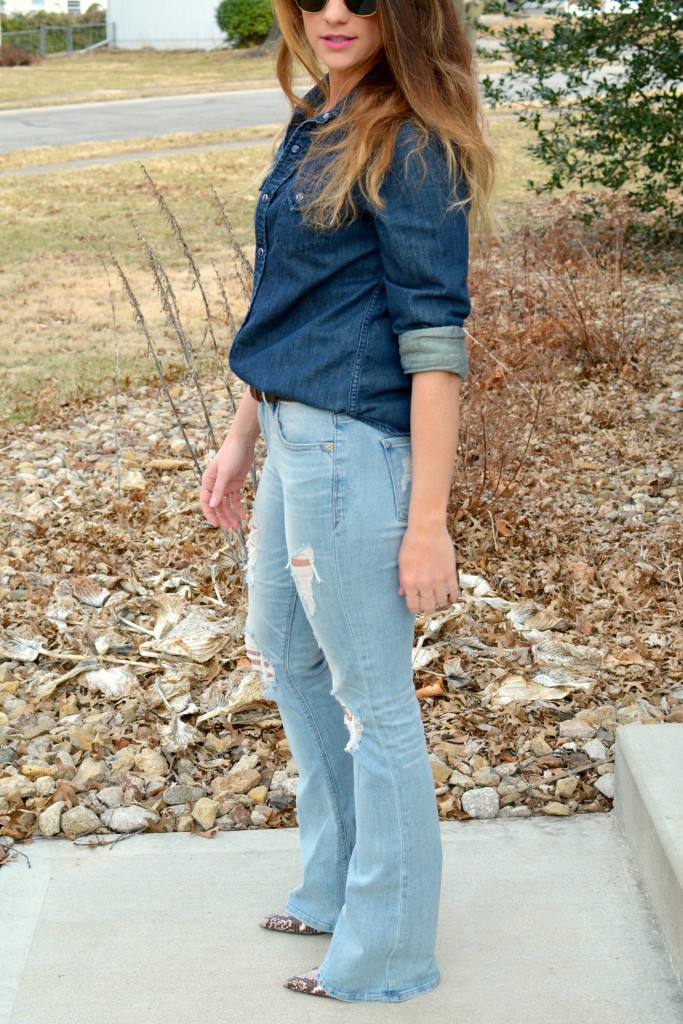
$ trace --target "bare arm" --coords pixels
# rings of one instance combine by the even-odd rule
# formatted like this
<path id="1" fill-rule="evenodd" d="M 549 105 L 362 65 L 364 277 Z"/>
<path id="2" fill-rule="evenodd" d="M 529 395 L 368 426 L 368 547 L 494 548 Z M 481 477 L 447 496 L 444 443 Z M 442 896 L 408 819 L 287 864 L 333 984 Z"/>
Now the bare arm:
<path id="1" fill-rule="evenodd" d="M 258 403 L 247 389 L 240 401 L 231 426 L 221 448 L 209 463 L 202 476 L 200 495 L 200 504 L 206 519 L 214 526 L 236 529 L 245 515 L 240 493 L 253 459 L 254 447 L 260 431 L 257 412 Z"/>
<path id="2" fill-rule="evenodd" d="M 241 436 L 249 443 L 254 446 L 260 433 L 260 426 L 258 420 L 258 403 L 247 387 L 241 399 L 226 439 L 232 437 Z"/>
<path id="3" fill-rule="evenodd" d="M 458 440 L 460 417 L 460 376 L 444 369 L 415 372 L 412 379 L 411 420 L 412 458 L 413 469 L 408 523 L 399 554 L 399 593 L 406 596 L 408 606 L 413 613 L 430 612 L 456 601 L 459 597 L 454 547 L 447 528 L 446 512 L 451 487 Z"/>

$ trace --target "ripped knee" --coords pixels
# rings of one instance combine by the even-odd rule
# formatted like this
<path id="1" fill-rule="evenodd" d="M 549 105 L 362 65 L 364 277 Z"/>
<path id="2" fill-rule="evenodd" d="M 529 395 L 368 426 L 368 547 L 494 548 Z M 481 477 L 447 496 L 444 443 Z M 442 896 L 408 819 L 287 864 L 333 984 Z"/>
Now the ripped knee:
<path id="1" fill-rule="evenodd" d="M 247 631 L 245 633 L 245 641 L 246 653 L 254 668 L 260 675 L 263 685 L 264 696 L 269 699 L 275 699 L 275 687 L 276 679 L 275 670 L 271 663 L 267 660 L 257 647 L 253 635 Z"/>
<path id="2" fill-rule="evenodd" d="M 349 733 L 349 739 L 344 750 L 352 754 L 358 750 L 360 740 L 363 730 L 363 723 L 357 716 L 352 713 L 333 689 L 331 693 L 338 701 L 343 709 L 345 718 L 345 723 Z"/>
<path id="3" fill-rule="evenodd" d="M 313 581 L 322 582 L 315 567 L 313 550 L 310 544 L 302 546 L 296 554 L 291 556 L 287 564 L 291 571 L 299 594 L 303 602 L 308 615 L 313 615 L 315 611 L 315 603 L 313 595 Z"/>
<path id="4" fill-rule="evenodd" d="M 247 562 L 245 570 L 245 578 L 248 586 L 254 585 L 254 574 L 256 563 L 257 548 L 258 528 L 258 523 L 252 516 L 251 524 L 246 542 L 247 558 Z"/>

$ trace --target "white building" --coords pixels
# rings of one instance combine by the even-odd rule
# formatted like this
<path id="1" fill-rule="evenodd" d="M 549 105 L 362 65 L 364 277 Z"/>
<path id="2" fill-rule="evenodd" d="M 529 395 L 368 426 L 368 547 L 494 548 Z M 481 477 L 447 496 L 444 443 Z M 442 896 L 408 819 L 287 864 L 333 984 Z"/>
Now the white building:
<path id="1" fill-rule="evenodd" d="M 84 14 L 91 5 L 90 0 L 5 0 L 2 10 L 5 15 L 35 13 L 42 12 L 55 13 Z M 102 0 L 99 6 L 106 8 L 106 0 Z"/>
<path id="2" fill-rule="evenodd" d="M 114 46 L 133 49 L 147 46 L 159 49 L 212 49 L 225 43 L 225 36 L 218 27 L 215 16 L 218 0 L 194 0 L 191 4 L 183 0 L 108 0 L 107 17 L 107 34 Z"/>

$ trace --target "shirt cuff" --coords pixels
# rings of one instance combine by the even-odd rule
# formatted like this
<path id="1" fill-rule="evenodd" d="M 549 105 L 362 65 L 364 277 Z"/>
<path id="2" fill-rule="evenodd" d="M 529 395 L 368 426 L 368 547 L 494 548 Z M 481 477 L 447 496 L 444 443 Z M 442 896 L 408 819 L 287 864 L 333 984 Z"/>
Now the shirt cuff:
<path id="1" fill-rule="evenodd" d="M 453 325 L 440 327 L 422 328 L 408 331 L 398 335 L 399 352 L 402 368 L 406 374 L 434 369 L 441 369 L 453 372 L 464 378 L 468 371 L 468 356 L 465 341 L 465 333 L 462 326 Z"/>

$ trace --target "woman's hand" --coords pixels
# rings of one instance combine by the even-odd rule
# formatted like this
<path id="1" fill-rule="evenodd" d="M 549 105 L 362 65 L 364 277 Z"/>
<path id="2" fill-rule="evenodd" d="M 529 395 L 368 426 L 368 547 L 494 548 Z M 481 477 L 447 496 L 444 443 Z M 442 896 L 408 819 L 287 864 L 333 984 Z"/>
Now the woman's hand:
<path id="1" fill-rule="evenodd" d="M 210 525 L 237 529 L 245 514 L 240 492 L 253 461 L 255 446 L 243 437 L 229 435 L 202 475 L 199 503 Z"/>
<path id="2" fill-rule="evenodd" d="M 431 612 L 456 602 L 459 596 L 454 546 L 445 523 L 437 528 L 408 526 L 404 534 L 398 557 L 399 581 L 399 595 L 405 595 L 408 607 L 412 613 Z"/>

